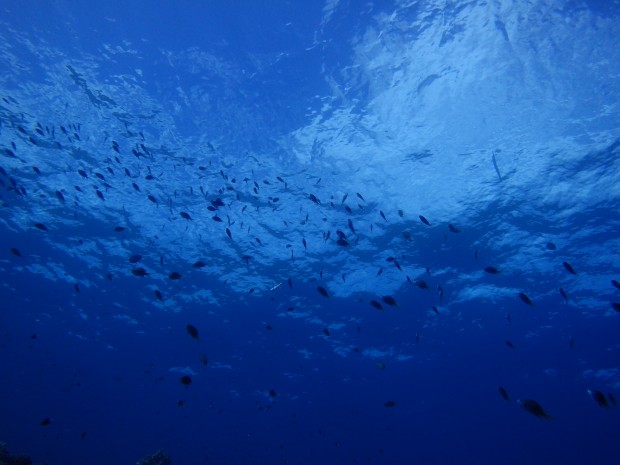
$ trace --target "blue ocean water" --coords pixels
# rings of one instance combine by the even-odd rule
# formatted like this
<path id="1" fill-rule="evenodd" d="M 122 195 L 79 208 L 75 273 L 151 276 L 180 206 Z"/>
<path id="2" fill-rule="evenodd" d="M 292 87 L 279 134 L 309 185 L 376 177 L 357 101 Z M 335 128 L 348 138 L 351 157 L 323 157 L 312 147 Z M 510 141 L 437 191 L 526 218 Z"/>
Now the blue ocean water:
<path id="1" fill-rule="evenodd" d="M 316 1 L 108 2 L 3 0 L 0 7 L 0 439 L 12 453 L 28 454 L 36 464 L 129 464 L 162 449 L 176 464 L 618 464 L 620 415 L 620 216 L 620 5 L 618 1 Z"/>

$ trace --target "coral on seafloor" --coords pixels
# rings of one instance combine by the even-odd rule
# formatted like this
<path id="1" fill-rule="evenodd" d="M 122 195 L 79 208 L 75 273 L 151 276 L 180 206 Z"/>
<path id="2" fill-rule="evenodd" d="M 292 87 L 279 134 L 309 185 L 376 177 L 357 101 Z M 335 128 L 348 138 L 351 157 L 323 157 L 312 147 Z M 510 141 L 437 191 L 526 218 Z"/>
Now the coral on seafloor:
<path id="1" fill-rule="evenodd" d="M 5 443 L 0 442 L 0 465 L 32 465 L 32 461 L 29 456 L 23 455 L 11 455 L 9 454 Z M 171 465 L 172 461 L 169 455 L 162 451 L 156 451 L 158 452 L 140 459 L 137 463 L 137 465 Z"/>
<path id="2" fill-rule="evenodd" d="M 0 465 L 31 465 L 32 462 L 29 456 L 21 455 L 10 455 L 4 443 L 0 442 Z"/>
<path id="3" fill-rule="evenodd" d="M 147 456 L 138 461 L 136 465 L 171 465 L 172 461 L 169 455 L 162 451 L 158 451 L 150 456 Z"/>

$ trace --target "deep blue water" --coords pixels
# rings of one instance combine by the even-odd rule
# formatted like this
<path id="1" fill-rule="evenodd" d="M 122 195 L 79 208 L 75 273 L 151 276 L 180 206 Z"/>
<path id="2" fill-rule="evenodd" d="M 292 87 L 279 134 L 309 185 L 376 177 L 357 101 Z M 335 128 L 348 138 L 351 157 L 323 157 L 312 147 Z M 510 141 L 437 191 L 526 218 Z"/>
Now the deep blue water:
<path id="1" fill-rule="evenodd" d="M 620 195 L 620 6 L 618 2 L 526 1 L 238 2 L 52 1 L 27 3 L 7 0 L 0 5 L 0 439 L 12 453 L 28 453 L 36 464 L 131 464 L 161 448 L 178 464 L 617 464 L 620 384 Z M 538 401 L 549 418 L 538 418 L 523 407 L 528 399 Z"/>

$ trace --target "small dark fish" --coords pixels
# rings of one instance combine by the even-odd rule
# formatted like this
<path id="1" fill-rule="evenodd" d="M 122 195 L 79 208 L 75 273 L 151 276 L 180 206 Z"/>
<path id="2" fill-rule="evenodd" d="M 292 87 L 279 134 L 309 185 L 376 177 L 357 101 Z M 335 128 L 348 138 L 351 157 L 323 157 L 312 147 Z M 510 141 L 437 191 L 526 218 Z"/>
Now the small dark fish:
<path id="1" fill-rule="evenodd" d="M 225 228 L 227 229 L 225 230 L 227 235 L 231 240 L 232 238 L 231 232 L 229 228 Z"/>
<path id="2" fill-rule="evenodd" d="M 351 219 L 348 219 L 348 226 L 351 231 L 355 234 L 356 232 L 352 222 Z"/>
<path id="3" fill-rule="evenodd" d="M 617 312 L 620 312 L 620 303 L 616 302 L 611 302 L 611 305 L 613 309 Z"/>
<path id="4" fill-rule="evenodd" d="M 514 349 L 515 347 L 515 346 L 510 340 L 506 340 L 505 343 L 508 347 Z"/>
<path id="5" fill-rule="evenodd" d="M 20 251 L 16 248 L 11 248 L 10 251 L 12 254 L 18 257 L 22 257 L 22 255 Z"/>
<path id="6" fill-rule="evenodd" d="M 74 286 L 74 290 L 78 293 L 80 293 L 80 289 L 79 284 L 75 283 Z"/>
<path id="7" fill-rule="evenodd" d="M 192 267 L 193 266 L 195 268 L 202 268 L 206 266 L 206 263 L 200 260 L 193 263 Z"/>
<path id="8" fill-rule="evenodd" d="M 564 262 L 562 263 L 565 269 L 570 273 L 574 275 L 578 275 L 577 274 L 571 265 L 567 262 Z"/>
<path id="9" fill-rule="evenodd" d="M 382 296 L 381 298 L 383 302 L 391 306 L 398 306 L 398 304 L 395 298 L 391 296 L 387 295 L 386 296 Z"/>
<path id="10" fill-rule="evenodd" d="M 214 221 L 219 222 L 223 222 L 222 217 L 221 219 L 218 215 L 214 215 L 212 218 Z"/>
<path id="11" fill-rule="evenodd" d="M 610 407 L 610 406 L 605 395 L 600 391 L 596 390 L 590 390 L 588 389 L 587 391 L 590 396 L 596 401 L 599 406 L 606 409 Z"/>
<path id="12" fill-rule="evenodd" d="M 383 272 L 383 268 L 380 268 L 377 273 L 376 275 L 377 277 L 381 275 Z"/>
<path id="13" fill-rule="evenodd" d="M 288 280 L 288 284 L 289 288 L 290 288 L 294 287 L 292 285 L 292 280 L 289 276 Z"/>
<path id="14" fill-rule="evenodd" d="M 559 288 L 559 291 L 561 295 L 565 302 L 566 303 L 568 303 L 569 299 L 567 294 L 565 290 L 563 288 Z"/>
<path id="15" fill-rule="evenodd" d="M 397 402 L 390 400 L 384 403 L 384 407 L 389 408 L 395 407 Z"/>
<path id="16" fill-rule="evenodd" d="M 569 348 L 572 350 L 573 349 L 575 344 L 573 336 L 570 336 L 569 339 Z"/>
<path id="17" fill-rule="evenodd" d="M 526 304 L 533 307 L 534 305 L 534 304 L 530 298 L 524 293 L 520 292 L 518 295 L 521 300 Z"/>
<path id="18" fill-rule="evenodd" d="M 419 219 L 420 219 L 422 223 L 428 226 L 431 226 L 429 222 L 424 216 L 420 215 L 419 214 Z"/>
<path id="19" fill-rule="evenodd" d="M 169 274 L 169 279 L 173 280 L 177 280 L 181 278 L 182 276 L 183 275 L 178 272 L 175 271 Z"/>
<path id="20" fill-rule="evenodd" d="M 190 324 L 187 324 L 186 327 L 187 332 L 193 339 L 198 340 L 199 340 L 199 333 L 196 327 Z"/>
<path id="21" fill-rule="evenodd" d="M 217 199 L 210 201 L 213 207 L 217 208 L 225 206 L 224 202 L 219 198 L 215 198 Z"/>
<path id="22" fill-rule="evenodd" d="M 134 182 L 133 184 L 132 182 L 132 186 L 137 192 L 141 192 L 141 191 L 138 185 Z"/>
<path id="23" fill-rule="evenodd" d="M 326 336 L 330 336 L 330 332 L 328 328 L 324 328 L 323 331 L 324 335 Z"/>
<path id="24" fill-rule="evenodd" d="M 149 200 L 153 203 L 157 205 L 158 205 L 158 203 L 156 199 L 153 195 L 149 194 L 147 196 L 148 200 Z"/>
<path id="25" fill-rule="evenodd" d="M 375 300 L 371 300 L 370 302 L 371 306 L 372 306 L 378 310 L 382 311 L 384 310 L 381 304 Z"/>
<path id="26" fill-rule="evenodd" d="M 361 200 L 365 202 L 365 200 L 363 196 L 359 193 L 356 193 L 357 197 L 361 199 Z"/>
<path id="27" fill-rule="evenodd" d="M 460 233 L 461 231 L 457 228 L 451 224 L 449 224 L 448 227 L 450 232 L 456 233 Z"/>
<path id="28" fill-rule="evenodd" d="M 144 268 L 136 268 L 131 271 L 134 276 L 141 277 L 148 276 L 148 274 Z"/>
<path id="29" fill-rule="evenodd" d="M 517 401 L 522 407 L 525 411 L 539 418 L 550 420 L 552 417 L 548 415 L 544 409 L 537 401 L 529 399 L 519 400 Z"/>
<path id="30" fill-rule="evenodd" d="M 134 264 L 138 262 L 142 259 L 142 255 L 136 254 L 129 257 L 129 263 L 130 263 Z"/>
<path id="31" fill-rule="evenodd" d="M 547 242 L 546 245 L 547 249 L 550 250 L 555 250 L 557 249 L 556 245 L 552 242 Z"/>
<path id="32" fill-rule="evenodd" d="M 302 242 L 305 250 L 307 250 L 307 243 L 305 239 L 306 238 L 302 238 Z"/>
<path id="33" fill-rule="evenodd" d="M 115 232 L 122 232 L 126 230 L 127 228 L 120 226 L 116 226 L 114 229 Z"/>
<path id="34" fill-rule="evenodd" d="M 428 284 L 423 280 L 415 280 L 415 285 L 421 289 L 426 290 L 430 289 L 429 288 Z"/>
<path id="35" fill-rule="evenodd" d="M 7 148 L 4 148 L 4 151 L 7 156 L 11 158 L 17 158 L 14 152 L 11 150 Z"/>
<path id="36" fill-rule="evenodd" d="M 331 297 L 330 296 L 328 292 L 324 287 L 320 286 L 318 286 L 317 289 L 318 293 L 327 298 Z"/>
<path id="37" fill-rule="evenodd" d="M 395 266 L 398 270 L 402 271 L 402 269 L 398 261 L 397 260 L 393 260 L 395 261 L 393 262 Z"/>
<path id="38" fill-rule="evenodd" d="M 386 258 L 386 261 L 389 262 L 394 262 L 395 260 L 396 259 L 392 256 L 390 256 Z"/>
<path id="39" fill-rule="evenodd" d="M 51 422 L 51 418 L 47 417 L 40 421 L 40 426 L 46 426 L 50 424 Z"/>
<path id="40" fill-rule="evenodd" d="M 492 266 L 488 266 L 483 270 L 487 273 L 492 274 L 499 274 L 500 272 L 500 270 Z"/>
<path id="41" fill-rule="evenodd" d="M 56 191 L 55 193 L 57 197 L 60 201 L 64 203 L 65 201 L 64 195 L 63 195 L 61 191 Z"/>
<path id="42" fill-rule="evenodd" d="M 385 214 L 384 215 L 383 211 L 380 210 L 379 212 L 381 217 L 387 222 L 387 220 Z"/>
<path id="43" fill-rule="evenodd" d="M 105 200 L 105 199 L 102 192 L 97 189 L 96 190 L 96 194 L 101 200 Z"/>
<path id="44" fill-rule="evenodd" d="M 185 387 L 189 387 L 192 383 L 192 379 L 189 375 L 185 375 L 180 378 L 180 383 L 184 385 Z"/>
<path id="45" fill-rule="evenodd" d="M 180 216 L 185 219 L 188 220 L 192 220 L 191 216 L 186 212 L 184 211 L 180 211 Z"/>
<path id="46" fill-rule="evenodd" d="M 278 395 L 276 391 L 273 389 L 272 388 L 269 392 L 269 396 L 272 397 L 276 397 Z"/>
<path id="47" fill-rule="evenodd" d="M 620 289 L 620 282 L 616 281 L 618 280 L 612 279 L 611 282 L 612 285 L 618 289 Z"/>
<path id="48" fill-rule="evenodd" d="M 154 290 L 154 293 L 158 301 L 163 301 L 163 297 L 162 293 L 158 290 Z"/>
<path id="49" fill-rule="evenodd" d="M 88 178 L 88 177 L 87 173 L 83 170 L 81 169 L 79 169 L 77 170 L 79 175 L 84 178 Z"/>
<path id="50" fill-rule="evenodd" d="M 34 223 L 34 226 L 38 229 L 44 231 L 48 231 L 49 229 L 42 223 Z"/>
<path id="51" fill-rule="evenodd" d="M 319 199 L 313 194 L 309 194 L 309 199 L 314 203 L 318 205 L 322 204 L 321 203 Z"/>
<path id="52" fill-rule="evenodd" d="M 507 401 L 509 401 L 510 400 L 507 392 L 506 389 L 501 386 L 498 386 L 498 391 L 501 396 Z"/>

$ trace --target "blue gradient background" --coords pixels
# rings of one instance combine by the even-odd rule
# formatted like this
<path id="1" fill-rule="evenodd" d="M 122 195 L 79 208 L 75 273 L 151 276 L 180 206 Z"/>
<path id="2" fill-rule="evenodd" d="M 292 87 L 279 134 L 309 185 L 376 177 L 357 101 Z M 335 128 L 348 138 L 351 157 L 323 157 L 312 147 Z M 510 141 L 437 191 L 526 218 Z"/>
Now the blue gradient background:
<path id="1" fill-rule="evenodd" d="M 620 317 L 611 305 L 620 295 L 610 280 L 619 279 L 620 185 L 620 6 L 617 2 L 527 1 L 478 1 L 291 2 L 275 1 L 162 2 L 4 1 L 0 6 L 0 275 L 0 437 L 12 452 L 29 453 L 35 462 L 90 464 L 131 463 L 162 448 L 177 464 L 550 464 L 617 464 L 618 406 L 599 407 L 587 389 L 620 395 Z M 548 421 L 529 415 L 516 399 L 536 399 L 553 418 Z M 369 304 L 388 294 L 399 302 L 380 311 Z M 350 247 L 337 246 L 337 229 L 346 234 Z M 218 197 L 226 204 L 214 213 L 206 208 Z M 187 335 L 187 323 L 199 329 L 199 341 Z M 141 279 L 130 273 L 138 265 L 149 273 Z M 526 293 L 536 305 L 527 307 L 517 295 Z M 185 373 L 194 381 L 187 388 L 178 381 Z M 502 270 L 497 276 L 483 272 L 488 265 Z M 498 394 L 498 385 L 508 390 L 509 402 Z M 578 275 L 569 274 L 561 262 L 571 263 Z M 135 253 L 144 257 L 135 265 L 127 260 Z M 174 270 L 184 275 L 178 281 L 167 278 Z M 429 290 L 414 285 L 424 279 Z"/>

